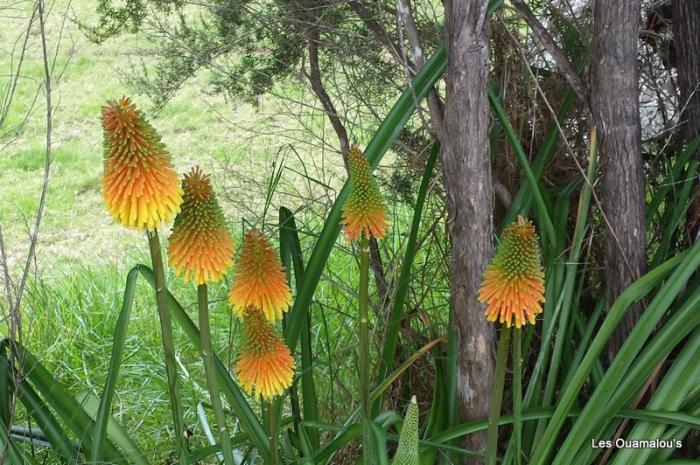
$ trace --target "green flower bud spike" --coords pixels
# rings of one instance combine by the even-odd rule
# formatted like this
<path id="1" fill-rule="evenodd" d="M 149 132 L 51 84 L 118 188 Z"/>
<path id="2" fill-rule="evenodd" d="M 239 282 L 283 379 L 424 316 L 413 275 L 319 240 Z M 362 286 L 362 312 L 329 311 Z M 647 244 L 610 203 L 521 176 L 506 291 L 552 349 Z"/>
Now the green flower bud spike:
<path id="1" fill-rule="evenodd" d="M 400 436 L 397 451 L 393 460 L 392 465 L 419 465 L 419 438 L 418 434 L 419 420 L 419 412 L 415 395 L 413 396 L 407 410 Z"/>

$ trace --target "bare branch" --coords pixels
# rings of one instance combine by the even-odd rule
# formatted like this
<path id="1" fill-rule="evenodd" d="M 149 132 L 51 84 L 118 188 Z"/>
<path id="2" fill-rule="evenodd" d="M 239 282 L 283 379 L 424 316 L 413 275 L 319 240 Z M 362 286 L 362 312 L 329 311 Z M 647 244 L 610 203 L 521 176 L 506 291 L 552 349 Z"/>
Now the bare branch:
<path id="1" fill-rule="evenodd" d="M 364 23 L 369 30 L 374 34 L 378 41 L 384 45 L 387 49 L 397 60 L 401 60 L 401 53 L 399 45 L 393 41 L 390 38 L 380 23 L 374 19 L 371 12 L 357 0 L 351 0 L 347 3 L 350 7 Z"/>
<path id="2" fill-rule="evenodd" d="M 11 276 L 9 270 L 9 266 L 6 249 L 4 241 L 4 237 L 2 233 L 2 228 L 0 224 L 0 257 L 2 261 L 2 265 L 5 284 L 5 288 L 7 301 L 8 305 L 8 314 L 14 307 L 13 302 L 12 287 L 13 289 Z"/>
<path id="3" fill-rule="evenodd" d="M 409 0 L 396 0 L 398 17 L 403 24 L 406 30 L 408 40 L 411 47 L 415 62 L 418 68 L 422 67 L 426 62 L 421 43 L 419 31 L 414 21 L 410 5 Z M 428 94 L 427 99 L 433 125 L 438 141 L 443 142 L 445 138 L 444 113 L 443 106 L 437 91 L 433 88 Z"/>
<path id="4" fill-rule="evenodd" d="M 309 71 L 307 77 L 315 94 L 320 101 L 338 137 L 341 151 L 346 168 L 348 168 L 347 159 L 347 155 L 349 148 L 349 141 L 347 132 L 339 117 L 335 107 L 324 87 L 321 78 L 319 62 L 319 31 L 316 23 L 315 10 L 313 7 L 308 9 L 309 13 L 311 17 L 310 21 L 311 25 L 308 29 L 308 41 Z"/>
<path id="5" fill-rule="evenodd" d="M 513 0 L 512 3 L 514 7 L 527 23 L 532 30 L 535 37 L 550 54 L 554 60 L 559 70 L 564 76 L 580 99 L 590 108 L 590 92 L 587 86 L 576 72 L 561 48 L 557 44 L 549 32 L 533 13 L 523 0 Z"/>
<path id="6" fill-rule="evenodd" d="M 15 301 L 14 311 L 18 319 L 17 336 L 21 338 L 21 321 L 19 318 L 20 306 L 26 284 L 34 257 L 47 196 L 49 176 L 51 164 L 52 122 L 53 113 L 52 104 L 52 92 L 50 67 L 47 46 L 45 21 L 44 0 L 37 0 L 37 6 L 40 29 L 40 35 L 44 75 L 44 84 L 46 107 L 46 123 L 45 156 L 42 188 L 34 225 L 33 230 L 31 234 L 28 253 L 20 281 L 19 280 L 17 295 Z"/>
<path id="7" fill-rule="evenodd" d="M 0 104 L 0 141 L 2 141 L 2 145 L 0 149 L 4 149 L 14 139 L 13 135 L 17 134 L 22 127 L 26 124 L 33 112 L 37 98 L 41 90 L 41 85 L 38 86 L 33 99 L 26 112 L 23 118 L 12 127 L 4 128 L 10 110 L 15 97 L 17 85 L 20 78 L 25 78 L 22 74 L 22 69 L 25 59 L 31 29 L 36 18 L 37 9 L 35 4 L 24 32 L 17 40 L 10 55 L 9 71 L 8 75 L 10 82 L 8 83 L 7 92 L 3 94 Z M 19 53 L 15 70 L 14 58 L 17 45 L 20 41 L 22 42 Z"/>

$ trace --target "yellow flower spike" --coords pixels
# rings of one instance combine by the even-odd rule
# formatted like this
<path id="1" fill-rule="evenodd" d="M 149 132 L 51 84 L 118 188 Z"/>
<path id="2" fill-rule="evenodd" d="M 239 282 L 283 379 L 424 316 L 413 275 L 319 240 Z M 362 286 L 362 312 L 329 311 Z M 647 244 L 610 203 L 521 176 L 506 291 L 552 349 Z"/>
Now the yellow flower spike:
<path id="1" fill-rule="evenodd" d="M 281 394 L 292 384 L 295 362 L 290 351 L 261 310 L 250 306 L 243 317 L 243 341 L 236 368 L 238 380 L 245 391 L 252 396 L 259 395 L 266 399 L 270 399 Z"/>
<path id="2" fill-rule="evenodd" d="M 194 167 L 183 179 L 184 200 L 181 207 L 181 211 L 176 217 L 169 242 L 168 254 L 171 264 L 175 267 L 177 275 L 182 276 L 185 281 L 193 281 L 196 285 L 219 281 L 233 263 L 234 245 L 233 239 L 224 219 L 223 213 L 212 190 L 208 174 L 204 175 L 199 167 Z"/>
<path id="3" fill-rule="evenodd" d="M 171 164 L 170 157 L 155 130 L 145 119 L 129 98 L 124 97 L 118 101 L 109 101 L 102 109 L 102 124 L 104 131 L 104 157 L 103 198 L 108 211 L 116 221 L 130 228 L 154 230 L 162 223 L 169 221 L 179 211 L 182 200 L 182 192 L 179 179 Z"/>
<path id="4" fill-rule="evenodd" d="M 283 313 L 288 310 L 291 300 L 291 294 L 282 265 L 274 251 L 265 237 L 261 232 L 253 229 L 248 231 L 244 236 L 236 274 L 234 278 L 234 284 L 229 293 L 229 301 L 232 305 L 235 313 L 242 317 L 250 306 L 260 309 L 268 320 L 272 321 L 282 318 Z"/>
<path id="5" fill-rule="evenodd" d="M 350 242 L 361 238 L 363 234 L 367 237 L 373 237 L 379 239 L 385 236 L 387 228 L 386 219 L 386 207 L 378 186 L 372 174 L 370 166 L 365 156 L 356 144 L 350 148 L 348 155 L 350 170 L 350 191 L 349 196 L 342 208 L 342 218 L 341 222 L 345 227 L 345 235 Z"/>
<path id="6" fill-rule="evenodd" d="M 504 229 L 501 242 L 497 247 L 494 259 L 484 272 L 484 278 L 478 296 L 479 302 L 489 304 L 485 312 L 488 321 L 498 321 L 510 327 L 514 318 L 516 328 L 520 328 L 525 324 L 535 325 L 536 315 L 542 312 L 542 305 L 545 301 L 544 294 L 544 275 L 540 262 L 540 254 L 538 244 L 538 238 L 532 223 L 519 215 L 518 220 Z"/>

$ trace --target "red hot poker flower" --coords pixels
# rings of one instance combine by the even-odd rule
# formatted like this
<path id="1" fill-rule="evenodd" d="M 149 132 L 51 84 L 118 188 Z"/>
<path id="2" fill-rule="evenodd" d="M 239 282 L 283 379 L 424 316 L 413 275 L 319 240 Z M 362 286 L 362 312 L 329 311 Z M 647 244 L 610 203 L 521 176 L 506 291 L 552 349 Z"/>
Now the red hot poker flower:
<path id="1" fill-rule="evenodd" d="M 350 148 L 348 155 L 350 170 L 350 191 L 349 196 L 342 208 L 342 218 L 341 222 L 345 227 L 345 235 L 349 241 L 354 241 L 364 236 L 379 239 L 385 237 L 387 228 L 386 219 L 386 207 L 378 186 L 372 174 L 370 166 L 365 156 L 356 144 Z"/>
<path id="2" fill-rule="evenodd" d="M 185 281 L 193 281 L 196 285 L 219 281 L 233 263 L 234 245 L 233 239 L 227 226 L 221 209 L 212 190 L 208 175 L 204 175 L 199 167 L 194 167 L 184 178 L 183 184 L 184 198 L 181 211 L 175 219 L 168 250 L 169 259 L 175 268 L 178 276 L 182 275 Z"/>
<path id="3" fill-rule="evenodd" d="M 247 309 L 252 306 L 262 310 L 266 318 L 271 321 L 280 319 L 291 303 L 291 294 L 282 265 L 278 257 L 263 234 L 255 229 L 248 231 L 244 236 L 236 274 L 234 278 L 234 284 L 229 293 L 229 301 L 232 305 L 235 313 L 239 316 L 243 316 Z"/>
<path id="4" fill-rule="evenodd" d="M 270 399 L 283 393 L 292 383 L 295 363 L 289 349 L 275 331 L 273 327 L 259 308 L 250 307 L 246 312 L 243 318 L 243 342 L 236 366 L 238 380 L 245 391 L 251 395 L 259 395 L 266 399 Z"/>
<path id="5" fill-rule="evenodd" d="M 516 329 L 525 324 L 535 324 L 536 315 L 542 312 L 542 303 L 544 303 L 544 274 L 541 268 L 537 234 L 532 223 L 520 216 L 517 221 L 505 228 L 501 242 L 497 247 L 495 257 L 484 273 L 484 279 L 478 295 L 479 302 L 489 304 L 485 313 L 489 321 L 499 321 L 510 327 L 514 318 Z"/>
<path id="6" fill-rule="evenodd" d="M 102 123 L 104 130 L 104 157 L 103 198 L 108 211 L 116 221 L 130 228 L 154 230 L 162 223 L 168 221 L 179 211 L 182 200 L 182 193 L 179 180 L 171 164 L 170 157 L 156 132 L 145 119 L 129 98 L 124 97 L 118 101 L 110 101 L 102 109 Z"/>

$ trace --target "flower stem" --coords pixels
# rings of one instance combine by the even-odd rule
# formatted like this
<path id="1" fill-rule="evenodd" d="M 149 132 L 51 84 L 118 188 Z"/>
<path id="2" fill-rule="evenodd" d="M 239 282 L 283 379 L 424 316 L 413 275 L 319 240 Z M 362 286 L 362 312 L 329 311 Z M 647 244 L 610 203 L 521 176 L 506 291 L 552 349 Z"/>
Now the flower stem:
<path id="1" fill-rule="evenodd" d="M 183 465 L 189 463 L 183 416 L 177 386 L 178 376 L 176 366 L 174 342 L 171 315 L 165 305 L 165 294 L 166 290 L 164 269 L 160 243 L 157 231 L 148 232 L 148 239 L 154 275 L 156 294 L 156 298 L 161 328 L 164 358 L 171 408 L 174 422 L 176 441 L 179 457 L 179 463 Z"/>
<path id="2" fill-rule="evenodd" d="M 502 326 L 501 331 L 497 354 L 489 414 L 489 419 L 486 443 L 486 465 L 495 465 L 497 461 L 498 431 L 498 426 L 503 396 L 506 366 L 508 357 L 508 350 L 510 341 L 511 331 L 510 327 Z"/>
<path id="3" fill-rule="evenodd" d="M 521 465 L 522 461 L 521 447 L 522 437 L 522 420 L 521 416 L 522 402 L 522 360 L 521 329 L 514 329 L 512 356 L 513 362 L 513 430 L 515 453 L 515 465 Z"/>
<path id="4" fill-rule="evenodd" d="M 362 417 L 362 435 L 363 465 L 371 465 L 371 408 L 369 395 L 370 391 L 369 369 L 370 365 L 369 354 L 369 337 L 368 304 L 369 264 L 369 240 L 363 233 L 360 245 L 360 272 L 359 295 L 359 364 L 360 386 L 360 394 Z"/>
<path id="5" fill-rule="evenodd" d="M 201 346 L 201 353 L 203 360 L 211 404 L 215 416 L 218 432 L 217 442 L 221 445 L 225 465 L 235 465 L 230 438 L 227 428 L 225 415 L 223 409 L 214 366 L 214 354 L 212 345 L 208 311 L 208 289 L 206 284 L 202 284 L 197 287 L 199 316 L 199 323 Z"/>
<path id="6" fill-rule="evenodd" d="M 277 435 L 275 419 L 276 413 L 275 402 L 270 402 L 267 409 L 268 411 L 268 422 L 270 442 L 271 455 L 270 460 L 270 465 L 277 465 L 278 461 L 278 452 Z"/>

